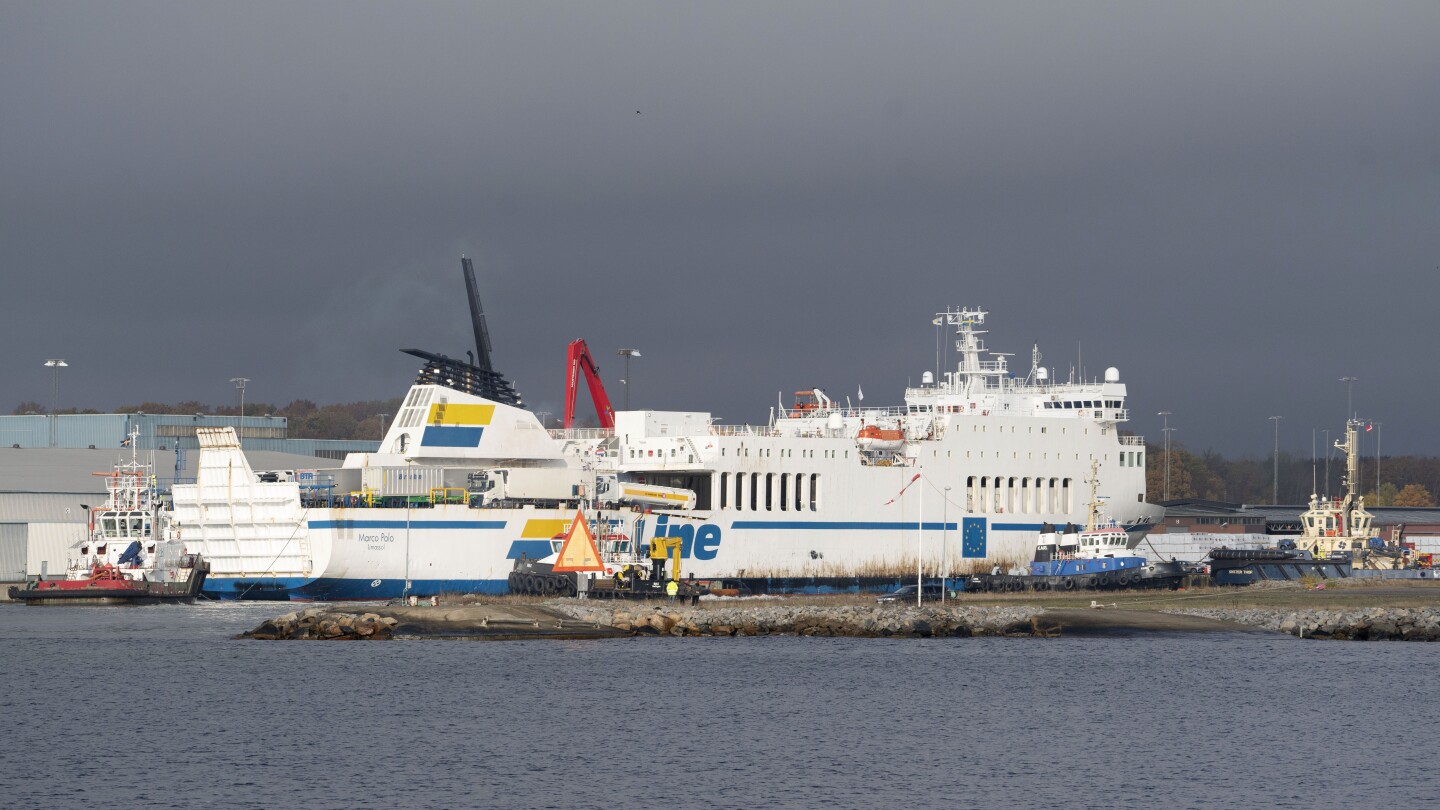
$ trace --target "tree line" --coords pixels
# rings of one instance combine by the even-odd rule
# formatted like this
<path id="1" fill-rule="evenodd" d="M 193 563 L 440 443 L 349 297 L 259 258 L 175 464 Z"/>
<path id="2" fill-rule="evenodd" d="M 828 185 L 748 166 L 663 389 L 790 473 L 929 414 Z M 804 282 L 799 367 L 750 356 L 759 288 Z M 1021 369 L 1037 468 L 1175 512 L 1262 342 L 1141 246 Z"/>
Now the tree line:
<path id="1" fill-rule="evenodd" d="M 1249 504 L 1272 504 L 1272 493 L 1278 492 L 1273 502 L 1283 504 L 1307 504 L 1311 494 L 1338 496 L 1344 493 L 1345 457 L 1338 449 L 1328 460 L 1322 456 L 1315 461 L 1284 452 L 1273 458 L 1229 460 L 1212 451 L 1198 454 L 1172 442 L 1168 467 L 1168 488 L 1164 448 L 1153 444 L 1146 444 L 1147 497 L 1151 501 L 1171 500 L 1193 498 Z M 1368 506 L 1434 507 L 1433 493 L 1440 492 L 1440 457 L 1398 456 L 1376 458 L 1371 456 L 1360 461 L 1357 490 L 1363 494 Z"/>

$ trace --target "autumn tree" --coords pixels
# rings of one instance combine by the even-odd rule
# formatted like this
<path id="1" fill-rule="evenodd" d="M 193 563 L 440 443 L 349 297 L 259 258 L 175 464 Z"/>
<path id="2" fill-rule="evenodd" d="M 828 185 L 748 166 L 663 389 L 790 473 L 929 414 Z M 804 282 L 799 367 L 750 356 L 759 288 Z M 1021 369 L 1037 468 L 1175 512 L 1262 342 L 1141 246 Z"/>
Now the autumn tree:
<path id="1" fill-rule="evenodd" d="M 1366 504 L 1370 506 L 1381 507 L 1394 506 L 1398 491 L 1397 487 L 1392 482 L 1386 482 L 1381 485 L 1378 493 L 1372 490 L 1364 495 Z"/>
<path id="2" fill-rule="evenodd" d="M 1420 484 L 1408 484 L 1396 495 L 1393 505 L 1399 507 L 1429 507 L 1434 506 L 1430 492 Z"/>

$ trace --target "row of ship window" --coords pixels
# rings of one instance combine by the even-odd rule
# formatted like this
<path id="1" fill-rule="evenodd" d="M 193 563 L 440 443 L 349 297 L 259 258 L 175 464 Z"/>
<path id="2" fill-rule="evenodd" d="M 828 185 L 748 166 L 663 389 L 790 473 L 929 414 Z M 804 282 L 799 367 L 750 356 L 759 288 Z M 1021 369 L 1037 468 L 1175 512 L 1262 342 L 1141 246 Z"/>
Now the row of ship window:
<path id="1" fill-rule="evenodd" d="M 966 509 L 976 513 L 1050 514 L 1071 512 L 1074 507 L 1073 478 L 1052 478 L 969 476 L 966 485 Z M 820 474 L 790 473 L 725 473 L 718 476 L 718 503 L 720 509 L 732 508 L 738 511 L 818 511 L 820 503 Z"/>
<path id="2" fill-rule="evenodd" d="M 739 511 L 819 511 L 820 474 L 790 473 L 726 473 L 719 474 L 719 509 L 733 508 Z"/>
<path id="3" fill-rule="evenodd" d="M 1143 451 L 1121 451 L 1120 456 L 1120 467 L 1144 467 L 1144 455 Z"/>
<path id="4" fill-rule="evenodd" d="M 1113 401 L 1109 400 L 1091 401 L 1070 401 L 1056 402 L 1052 401 L 1043 403 L 1046 409 L 1051 409 L 1074 410 L 1092 408 L 1115 408 L 1117 409 L 1122 407 L 1122 401 Z"/>
<path id="5" fill-rule="evenodd" d="M 969 476 L 966 487 L 966 510 L 978 513 L 1054 514 L 1071 512 L 1073 508 L 1072 478 L 1050 478 Z"/>

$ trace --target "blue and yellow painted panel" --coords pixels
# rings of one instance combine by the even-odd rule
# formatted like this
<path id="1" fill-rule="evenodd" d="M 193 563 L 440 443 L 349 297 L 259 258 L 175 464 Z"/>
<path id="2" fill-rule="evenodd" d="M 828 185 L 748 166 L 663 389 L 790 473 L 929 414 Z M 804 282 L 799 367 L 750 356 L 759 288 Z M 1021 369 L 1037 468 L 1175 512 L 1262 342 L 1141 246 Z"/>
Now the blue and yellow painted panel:
<path id="1" fill-rule="evenodd" d="M 437 426 L 442 425 L 489 426 L 493 418 L 495 406 L 488 404 L 483 405 L 471 404 L 453 404 L 437 403 L 431 405 L 427 425 Z"/>
<path id="2" fill-rule="evenodd" d="M 507 555 L 507 559 L 518 559 L 522 553 L 532 559 L 544 558 L 551 554 L 551 541 L 556 535 L 563 534 L 568 530 L 571 521 L 566 519 L 528 519 L 522 530 L 520 539 L 513 541 Z"/>
<path id="3" fill-rule="evenodd" d="M 484 427 L 467 427 L 427 426 L 422 436 L 421 445 L 427 447 L 442 447 L 471 448 L 478 447 L 484 431 Z"/>
<path id="4" fill-rule="evenodd" d="M 495 405 L 457 404 L 436 403 L 431 406 L 425 429 L 421 441 L 421 446 L 468 448 L 478 447 L 483 435 L 484 427 L 490 424 L 494 414 Z"/>

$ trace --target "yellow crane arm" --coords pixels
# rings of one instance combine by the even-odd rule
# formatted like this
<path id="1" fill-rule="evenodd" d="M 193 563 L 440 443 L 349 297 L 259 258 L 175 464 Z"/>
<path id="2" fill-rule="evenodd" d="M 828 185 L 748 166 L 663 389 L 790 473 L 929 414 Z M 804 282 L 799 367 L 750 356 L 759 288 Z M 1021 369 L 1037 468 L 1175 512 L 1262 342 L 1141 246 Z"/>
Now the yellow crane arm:
<path id="1" fill-rule="evenodd" d="M 652 560 L 663 560 L 669 557 L 672 563 L 672 574 L 671 578 L 677 581 L 681 580 L 681 553 L 683 541 L 681 537 L 656 537 L 651 539 L 649 555 Z"/>

